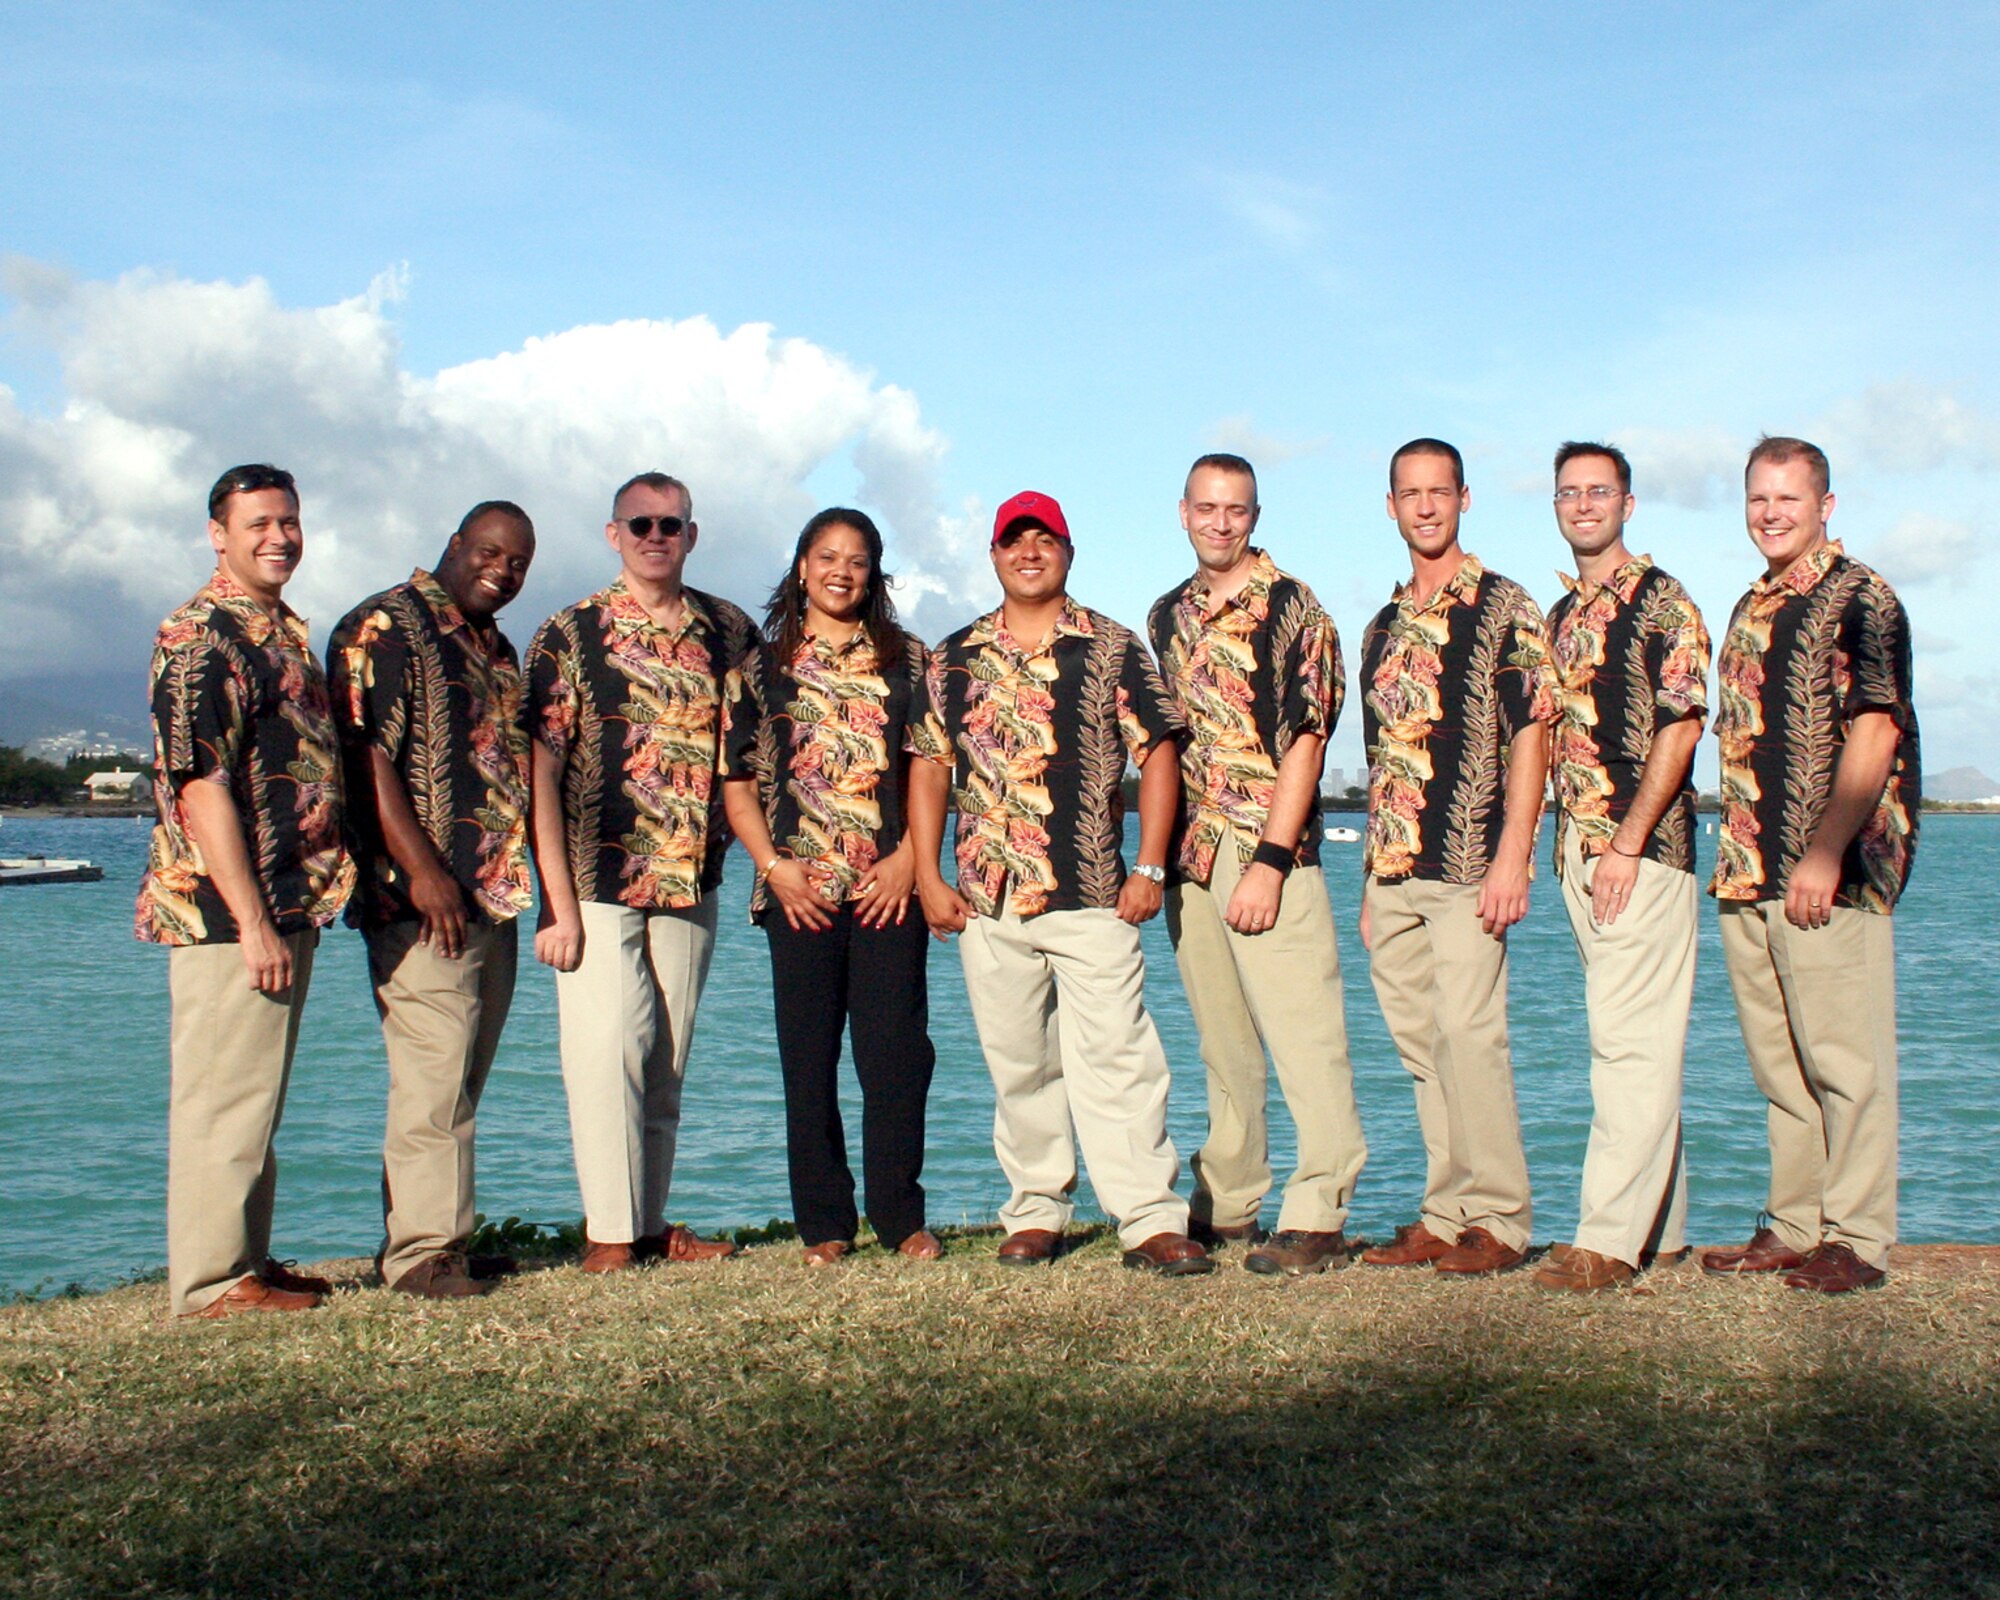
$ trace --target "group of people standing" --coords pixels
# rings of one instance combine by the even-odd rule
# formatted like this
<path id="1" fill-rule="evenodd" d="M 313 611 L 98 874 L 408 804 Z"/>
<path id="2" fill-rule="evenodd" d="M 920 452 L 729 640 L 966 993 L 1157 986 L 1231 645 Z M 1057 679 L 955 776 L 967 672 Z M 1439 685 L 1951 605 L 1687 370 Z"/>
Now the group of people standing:
<path id="1" fill-rule="evenodd" d="M 998 508 L 990 551 L 1003 603 L 929 650 L 898 624 L 876 524 L 846 507 L 813 516 L 757 627 L 741 609 L 682 581 L 700 534 L 687 485 L 650 471 L 618 487 L 605 533 L 619 576 L 542 624 L 522 663 L 496 623 L 534 559 L 534 527 L 511 502 L 475 505 L 431 569 L 361 603 L 334 629 L 325 676 L 282 592 L 303 554 L 296 484 L 269 465 L 224 473 L 208 502 L 216 573 L 160 630 L 151 671 L 160 819 L 138 908 L 139 936 L 173 946 L 168 1280 L 179 1316 L 309 1308 L 330 1289 L 271 1256 L 276 1132 L 319 930 L 345 909 L 363 933 L 390 1066 L 380 1269 L 390 1289 L 437 1298 L 487 1293 L 512 1263 L 472 1257 L 474 1117 L 516 983 L 516 920 L 542 886 L 534 955 L 557 972 L 562 1065 L 592 1273 L 731 1254 L 666 1219 L 683 1079 L 717 927 L 715 893 L 732 836 L 757 870 L 750 911 L 769 941 L 793 1205 L 807 1263 L 830 1267 L 854 1250 L 860 1219 L 836 1090 L 843 1036 L 861 1082 L 865 1212 L 883 1248 L 935 1259 L 920 1178 L 930 1077 L 925 934 L 958 938 L 968 998 L 996 1094 L 994 1145 L 1008 1188 L 998 1260 L 1028 1267 L 1061 1253 L 1081 1159 L 1134 1267 L 1179 1277 L 1239 1248 L 1250 1271 L 1298 1276 L 1348 1264 L 1347 1213 L 1367 1154 L 1353 1088 L 1334 924 L 1320 861 L 1320 772 L 1347 687 L 1337 630 L 1310 590 L 1252 541 L 1261 511 L 1251 464 L 1219 453 L 1194 462 L 1179 507 L 1196 571 L 1152 608 L 1144 639 L 1069 595 L 1074 534 L 1054 498 L 1025 491 Z M 1625 544 L 1631 468 L 1614 446 L 1566 443 L 1555 458 L 1555 517 L 1577 569 L 1550 614 L 1459 544 L 1470 497 L 1457 449 L 1418 438 L 1391 458 L 1387 508 L 1410 552 L 1411 575 L 1362 633 L 1359 677 L 1370 777 L 1360 932 L 1390 1035 L 1413 1081 L 1427 1164 L 1417 1217 L 1360 1261 L 1480 1276 L 1523 1264 L 1532 1218 L 1507 1031 L 1507 929 L 1527 912 L 1537 825 L 1553 775 L 1559 881 L 1586 975 L 1594 1109 L 1578 1233 L 1535 1272 L 1548 1289 L 1603 1290 L 1687 1251 L 1679 1105 L 1696 936 L 1692 759 L 1708 709 L 1709 635 L 1684 587 Z M 1801 439 L 1763 438 L 1746 465 L 1746 526 L 1766 568 L 1736 607 L 1719 659 L 1722 844 L 1712 887 L 1751 1069 L 1771 1108 L 1768 1216 L 1745 1246 L 1705 1252 L 1703 1266 L 1833 1293 L 1879 1283 L 1894 1230 L 1896 1120 L 1892 916 L 1916 843 L 1919 769 L 1907 619 L 1889 586 L 1827 537 L 1834 502 L 1825 455 Z M 1166 1123 L 1169 1065 L 1145 1006 L 1139 926 L 1163 910 L 1201 1042 L 1210 1117 L 1187 1200 Z M 1268 1233 L 1267 1077 L 1273 1067 L 1298 1131 L 1298 1159 Z M 1123 861 L 1126 770 L 1138 771 L 1136 860 Z M 941 860 L 949 810 L 958 812 L 950 881 Z"/>

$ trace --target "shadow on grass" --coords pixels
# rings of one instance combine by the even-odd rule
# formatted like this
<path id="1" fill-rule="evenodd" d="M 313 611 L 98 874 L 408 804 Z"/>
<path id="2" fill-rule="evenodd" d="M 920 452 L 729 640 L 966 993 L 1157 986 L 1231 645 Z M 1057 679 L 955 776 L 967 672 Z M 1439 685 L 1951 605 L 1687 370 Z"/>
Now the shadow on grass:
<path id="1" fill-rule="evenodd" d="M 1189 1394 L 1136 1392 L 1108 1371 L 1101 1385 L 990 1361 L 925 1372 L 893 1352 L 871 1373 L 865 1347 L 855 1367 L 809 1380 L 772 1366 L 744 1391 L 693 1384 L 662 1367 L 609 1380 L 605 1396 L 538 1400 L 529 1429 L 505 1374 L 364 1399 L 298 1385 L 184 1418 L 152 1445 L 92 1438 L 87 1461 L 57 1439 L 12 1452 L 0 1468 L 13 1530 L 0 1538 L 10 1584 L 38 1594 L 897 1595 L 1094 1595 L 1098 1596 L 2000 1594 L 2000 1418 L 1989 1393 L 1943 1398 L 1883 1364 L 1841 1356 L 1795 1389 L 1747 1386 L 1741 1403 L 1682 1409 L 1653 1373 L 1563 1379 L 1469 1356 L 1345 1359 L 1310 1382 L 1218 1379 Z"/>

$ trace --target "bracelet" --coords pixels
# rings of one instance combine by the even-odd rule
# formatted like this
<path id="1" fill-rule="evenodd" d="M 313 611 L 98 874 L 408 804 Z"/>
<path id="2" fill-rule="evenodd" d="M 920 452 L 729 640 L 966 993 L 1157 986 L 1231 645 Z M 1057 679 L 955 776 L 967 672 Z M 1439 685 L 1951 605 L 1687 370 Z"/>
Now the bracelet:
<path id="1" fill-rule="evenodd" d="M 767 878 L 769 873 L 784 859 L 783 853 L 777 853 L 766 863 L 756 869 L 756 877 L 761 880 Z"/>
<path id="2" fill-rule="evenodd" d="M 1282 876 L 1288 876 L 1296 863 L 1295 853 L 1276 843 L 1266 840 L 1260 840 L 1253 854 L 1252 863 L 1272 868 Z"/>
<path id="3" fill-rule="evenodd" d="M 1639 859 L 1643 857 L 1643 850 L 1629 852 L 1618 848 L 1614 839 L 1607 840 L 1607 848 L 1613 853 L 1628 859 Z"/>

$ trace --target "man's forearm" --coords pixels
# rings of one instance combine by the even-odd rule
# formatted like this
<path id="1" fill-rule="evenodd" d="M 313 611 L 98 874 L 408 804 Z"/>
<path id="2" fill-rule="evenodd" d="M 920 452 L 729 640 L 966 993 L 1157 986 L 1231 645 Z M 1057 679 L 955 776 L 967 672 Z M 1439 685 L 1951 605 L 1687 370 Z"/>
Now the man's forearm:
<path id="1" fill-rule="evenodd" d="M 435 847 L 416 818 L 402 779 L 389 755 L 371 745 L 369 768 L 372 780 L 375 812 L 384 842 L 394 860 L 411 878 L 433 869 L 444 870 Z"/>
<path id="2" fill-rule="evenodd" d="M 1641 854 L 1659 822 L 1686 784 L 1702 729 L 1699 718 L 1685 717 L 1656 732 L 1630 806 L 1612 837 L 1611 846 L 1620 853 L 1631 857 Z"/>
<path id="3" fill-rule="evenodd" d="M 538 741 L 533 745 L 531 772 L 532 794 L 531 836 L 536 866 L 541 880 L 545 909 L 550 916 L 573 920 L 580 912 L 568 861 L 558 759 Z"/>
<path id="4" fill-rule="evenodd" d="M 1180 778 L 1177 748 L 1172 740 L 1161 740 L 1148 751 L 1141 772 L 1138 799 L 1140 838 L 1137 858 L 1140 863 L 1164 866 L 1180 801 Z"/>
<path id="5" fill-rule="evenodd" d="M 914 757 L 908 764 L 906 832 L 913 852 L 915 872 L 920 883 L 942 882 L 939 864 L 951 777 L 951 770 L 941 763 Z"/>
<path id="6" fill-rule="evenodd" d="M 1525 862 L 1531 854 L 1545 793 L 1548 761 L 1548 742 L 1546 726 L 1536 722 L 1516 733 L 1509 750 L 1505 791 L 1505 816 L 1495 855 L 1512 853 Z"/>
<path id="7" fill-rule="evenodd" d="M 274 925 L 274 919 L 252 868 L 239 810 L 226 783 L 203 779 L 188 783 L 179 791 L 183 812 L 210 879 L 241 931 Z"/>
<path id="8" fill-rule="evenodd" d="M 1878 805 L 1893 765 L 1900 734 L 1893 715 L 1882 710 L 1859 713 L 1850 721 L 1835 770 L 1829 803 L 1811 842 L 1811 849 L 1840 857 Z"/>
<path id="9" fill-rule="evenodd" d="M 1279 764 L 1270 808 L 1262 839 L 1288 851 L 1296 849 L 1317 794 L 1324 763 L 1325 740 L 1317 734 L 1303 734 L 1295 739 Z"/>

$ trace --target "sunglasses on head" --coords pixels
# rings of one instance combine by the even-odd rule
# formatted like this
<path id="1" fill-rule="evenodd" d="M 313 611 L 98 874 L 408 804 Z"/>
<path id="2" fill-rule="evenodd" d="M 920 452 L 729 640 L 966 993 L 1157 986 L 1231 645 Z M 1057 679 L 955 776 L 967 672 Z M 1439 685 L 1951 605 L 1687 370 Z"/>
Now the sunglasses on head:
<path id="1" fill-rule="evenodd" d="M 634 517 L 617 519 L 627 527 L 635 538 L 644 539 L 657 529 L 662 538 L 671 538 L 680 535 L 689 524 L 680 516 L 664 516 L 656 517 L 643 515 Z"/>

